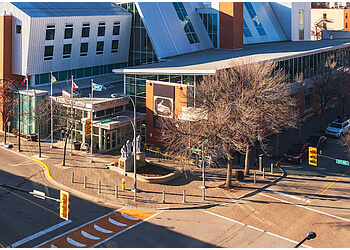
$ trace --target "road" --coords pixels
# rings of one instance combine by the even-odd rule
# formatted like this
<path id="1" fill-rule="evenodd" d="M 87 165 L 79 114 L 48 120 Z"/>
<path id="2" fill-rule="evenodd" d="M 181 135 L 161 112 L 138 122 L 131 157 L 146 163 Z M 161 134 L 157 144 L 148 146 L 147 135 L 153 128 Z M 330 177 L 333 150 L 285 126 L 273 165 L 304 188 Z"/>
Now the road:
<path id="1" fill-rule="evenodd" d="M 25 192 L 9 189 L 0 188 L 0 219 L 1 223 L 0 232 L 0 246 L 6 247 L 9 246 L 32 247 L 59 234 L 63 233 L 69 230 L 100 216 L 112 211 L 112 209 L 72 196 L 70 198 L 70 209 L 69 220 L 67 222 L 59 217 L 59 203 L 48 199 L 43 200 L 35 197 Z M 44 177 L 44 172 L 42 168 L 31 160 L 15 153 L 10 152 L 6 149 L 0 148 L 0 185 L 4 184 L 28 191 L 37 190 L 43 192 L 48 196 L 59 199 L 59 190 L 51 186 Z M 44 229 L 49 231 L 43 234 Z"/>

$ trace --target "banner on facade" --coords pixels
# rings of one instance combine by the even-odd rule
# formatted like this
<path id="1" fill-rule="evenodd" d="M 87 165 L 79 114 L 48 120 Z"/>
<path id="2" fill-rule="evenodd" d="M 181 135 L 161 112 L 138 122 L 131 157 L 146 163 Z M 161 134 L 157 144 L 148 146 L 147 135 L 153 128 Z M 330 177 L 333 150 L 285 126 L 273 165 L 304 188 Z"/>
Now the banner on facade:
<path id="1" fill-rule="evenodd" d="M 85 121 L 85 136 L 87 136 L 91 135 L 91 120 L 90 118 L 86 120 Z"/>

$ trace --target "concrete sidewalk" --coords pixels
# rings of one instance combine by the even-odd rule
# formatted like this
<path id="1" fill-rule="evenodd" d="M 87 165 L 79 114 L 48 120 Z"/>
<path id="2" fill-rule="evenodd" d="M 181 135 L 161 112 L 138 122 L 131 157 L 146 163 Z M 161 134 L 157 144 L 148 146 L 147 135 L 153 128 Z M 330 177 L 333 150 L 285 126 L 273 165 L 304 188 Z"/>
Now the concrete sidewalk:
<path id="1" fill-rule="evenodd" d="M 247 195 L 260 189 L 281 177 L 283 173 L 281 170 L 274 169 L 274 173 L 270 174 L 270 162 L 263 163 L 266 168 L 265 178 L 263 178 L 262 173 L 252 168 L 250 176 L 246 176 L 244 182 L 240 182 L 232 181 L 235 187 L 229 190 L 219 187 L 225 183 L 226 172 L 226 168 L 207 168 L 205 176 L 205 200 L 203 200 L 202 179 L 202 172 L 201 168 L 193 167 L 190 169 L 185 169 L 184 173 L 178 178 L 165 184 L 154 184 L 137 181 L 137 201 L 134 201 L 134 192 L 132 191 L 134 182 L 133 178 L 121 175 L 114 171 L 107 169 L 106 164 L 113 162 L 120 157 L 116 154 L 93 154 L 94 163 L 90 163 L 90 154 L 83 151 L 72 150 L 73 155 L 70 155 L 70 145 L 67 145 L 66 161 L 66 165 L 62 167 L 63 151 L 63 142 L 59 141 L 54 143 L 54 148 L 50 148 L 51 142 L 42 142 L 42 158 L 38 157 L 38 142 L 34 142 L 23 139 L 21 141 L 21 150 L 20 154 L 31 159 L 35 158 L 45 163 L 53 180 L 48 179 L 56 188 L 66 190 L 79 197 L 88 200 L 107 206 L 116 207 L 121 205 L 147 209 L 170 209 L 193 208 L 211 206 L 223 203 L 233 202 L 237 198 Z M 157 158 L 153 158 L 152 160 L 178 169 L 182 167 L 175 161 Z M 18 153 L 17 139 L 11 134 L 9 142 L 15 146 L 8 150 L 14 153 Z M 126 190 L 121 191 L 121 182 L 123 178 L 126 180 Z M 101 193 L 98 193 L 98 183 L 101 182 Z M 256 184 L 253 180 L 253 172 L 256 172 Z M 118 197 L 116 197 L 116 186 L 118 186 Z M 165 201 L 163 204 L 163 190 L 165 193 Z M 86 187 L 84 187 L 84 178 L 86 175 Z M 3 135 L 1 132 L 0 139 L 3 143 Z M 236 166 L 236 170 L 242 170 L 240 166 Z M 74 171 L 74 182 L 72 182 L 72 174 Z M 184 203 L 184 190 L 186 195 Z"/>

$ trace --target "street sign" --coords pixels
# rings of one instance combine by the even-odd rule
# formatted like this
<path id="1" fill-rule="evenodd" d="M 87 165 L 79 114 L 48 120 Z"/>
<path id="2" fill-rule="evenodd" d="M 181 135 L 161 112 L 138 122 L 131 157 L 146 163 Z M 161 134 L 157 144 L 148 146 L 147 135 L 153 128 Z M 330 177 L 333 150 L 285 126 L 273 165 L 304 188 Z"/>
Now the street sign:
<path id="1" fill-rule="evenodd" d="M 112 120 L 111 116 L 110 118 L 106 118 L 101 120 L 101 123 L 104 124 L 112 121 Z"/>
<path id="2" fill-rule="evenodd" d="M 47 195 L 45 193 L 37 190 L 32 190 L 34 191 L 30 193 L 35 197 L 42 199 L 45 199 L 45 195 Z"/>
<path id="3" fill-rule="evenodd" d="M 336 162 L 337 164 L 349 166 L 349 161 L 338 159 L 336 159 Z"/>

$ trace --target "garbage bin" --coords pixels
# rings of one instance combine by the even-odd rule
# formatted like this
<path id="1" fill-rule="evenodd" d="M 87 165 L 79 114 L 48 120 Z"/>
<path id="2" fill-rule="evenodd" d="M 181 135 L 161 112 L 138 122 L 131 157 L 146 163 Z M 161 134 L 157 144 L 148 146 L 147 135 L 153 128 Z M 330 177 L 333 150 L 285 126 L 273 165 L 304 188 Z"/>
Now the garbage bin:
<path id="1" fill-rule="evenodd" d="M 238 181 L 244 181 L 244 172 L 242 171 L 235 171 L 235 179 Z"/>
<path id="2" fill-rule="evenodd" d="M 34 133 L 32 134 L 30 134 L 30 139 L 31 141 L 35 141 L 35 143 L 38 139 L 38 135 Z"/>
<path id="3" fill-rule="evenodd" d="M 72 144 L 74 144 L 74 149 L 76 150 L 80 150 L 81 146 L 81 142 L 76 141 Z"/>

